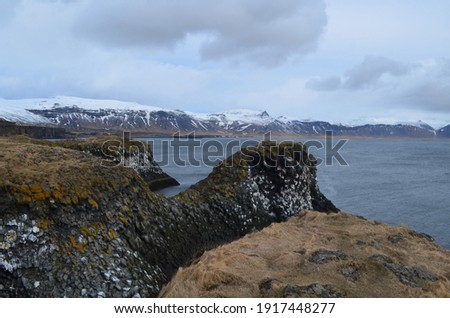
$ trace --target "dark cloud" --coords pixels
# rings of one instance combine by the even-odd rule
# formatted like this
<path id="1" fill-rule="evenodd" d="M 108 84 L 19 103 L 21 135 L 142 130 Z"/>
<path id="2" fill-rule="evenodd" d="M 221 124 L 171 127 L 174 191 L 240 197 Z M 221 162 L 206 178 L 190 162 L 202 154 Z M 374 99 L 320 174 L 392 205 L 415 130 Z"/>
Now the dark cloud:
<path id="1" fill-rule="evenodd" d="M 406 76 L 417 66 L 412 64 L 408 64 L 393 60 L 388 58 L 376 56 L 367 56 L 363 62 L 345 72 L 344 76 L 339 76 L 319 77 L 308 80 L 305 86 L 307 88 L 320 91 L 331 91 L 340 89 L 357 90 L 368 88 L 376 87 L 379 83 L 383 76 L 388 75 L 395 77 Z"/>
<path id="2" fill-rule="evenodd" d="M 74 26 L 75 32 L 100 44 L 119 47 L 136 46 L 149 46 L 173 49 L 189 35 L 198 35 L 205 39 L 198 50 L 203 60 L 229 60 L 236 61 L 249 60 L 255 63 L 268 66 L 278 65 L 293 55 L 303 55 L 314 50 L 327 22 L 324 0 L 234 0 L 220 1 L 198 0 L 155 0 L 151 1 L 141 0 L 127 1 L 119 0 L 97 1 L 90 0 L 82 17 Z"/>
<path id="3" fill-rule="evenodd" d="M 424 65 L 421 69 L 421 77 L 414 80 L 411 85 L 400 91 L 396 97 L 397 102 L 406 107 L 439 112 L 450 113 L 450 59 L 442 59 L 434 61 L 431 65 Z"/>
<path id="4" fill-rule="evenodd" d="M 401 93 L 398 99 L 399 102 L 407 107 L 431 111 L 450 113 L 450 82 L 435 81 L 421 83 Z"/>
<path id="5" fill-rule="evenodd" d="M 316 77 L 308 80 L 305 85 L 307 89 L 340 93 L 364 93 L 363 89 L 372 88 L 377 88 L 376 92 L 371 92 L 371 99 L 380 101 L 379 107 L 388 109 L 397 108 L 418 111 L 450 113 L 450 59 L 431 60 L 419 63 L 405 63 L 382 57 L 370 56 L 365 58 L 363 62 L 347 71 L 341 76 Z"/>
<path id="6" fill-rule="evenodd" d="M 360 64 L 348 71 L 345 76 L 344 88 L 351 89 L 358 89 L 372 87 L 377 84 L 383 75 L 400 76 L 407 75 L 413 68 L 413 66 L 397 61 L 383 57 L 373 56 L 369 56 Z"/>

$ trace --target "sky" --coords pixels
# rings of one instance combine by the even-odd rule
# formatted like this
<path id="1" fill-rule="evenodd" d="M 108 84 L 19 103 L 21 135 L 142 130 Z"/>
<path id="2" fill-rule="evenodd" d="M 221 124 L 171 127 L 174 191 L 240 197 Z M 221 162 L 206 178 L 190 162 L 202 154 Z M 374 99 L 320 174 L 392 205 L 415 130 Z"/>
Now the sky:
<path id="1" fill-rule="evenodd" d="M 450 0 L 411 1 L 401 0 L 229 0 L 225 1 L 185 0 L 0 0 L 0 99 L 42 98 L 61 95 L 130 101 L 172 109 L 208 113 L 240 108 L 266 110 L 273 116 L 321 120 L 347 124 L 363 122 L 376 123 L 408 122 L 422 120 L 437 128 L 450 123 Z"/>

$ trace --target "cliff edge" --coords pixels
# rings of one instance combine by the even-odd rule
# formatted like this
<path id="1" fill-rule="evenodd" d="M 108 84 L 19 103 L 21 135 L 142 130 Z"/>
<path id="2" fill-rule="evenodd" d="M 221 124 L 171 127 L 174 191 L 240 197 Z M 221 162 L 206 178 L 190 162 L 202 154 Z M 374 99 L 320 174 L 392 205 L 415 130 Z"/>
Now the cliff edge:
<path id="1" fill-rule="evenodd" d="M 206 252 L 189 267 L 180 268 L 169 284 L 163 288 L 160 297 L 450 297 L 450 252 L 435 244 L 428 235 L 416 233 L 405 227 L 396 227 L 368 220 L 345 213 L 327 214 L 309 211 L 302 215 L 293 217 L 288 222 L 273 224 L 259 232 L 249 234 L 242 239 Z"/>
<path id="2" fill-rule="evenodd" d="M 315 159 L 308 155 L 306 147 L 299 143 L 263 143 L 255 147 L 244 149 L 218 165 L 206 179 L 174 197 L 167 198 L 151 191 L 152 179 L 159 176 L 157 167 L 149 154 L 131 150 L 126 140 L 122 142 L 113 136 L 103 136 L 108 140 L 40 141 L 22 137 L 0 139 L 0 297 L 155 297 L 180 266 L 184 266 L 207 250 L 237 239 L 249 233 L 298 214 L 304 209 L 314 209 L 329 213 L 338 211 L 334 205 L 321 194 L 316 181 Z M 106 141 L 109 145 L 106 150 L 102 148 Z"/>

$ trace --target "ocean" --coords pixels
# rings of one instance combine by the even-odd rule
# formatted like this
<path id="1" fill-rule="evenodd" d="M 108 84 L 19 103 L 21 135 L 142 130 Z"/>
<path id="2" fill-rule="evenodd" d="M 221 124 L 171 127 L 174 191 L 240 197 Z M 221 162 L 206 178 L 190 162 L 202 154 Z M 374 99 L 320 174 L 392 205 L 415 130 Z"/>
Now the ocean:
<path id="1" fill-rule="evenodd" d="M 339 209 L 374 220 L 380 221 L 392 225 L 406 225 L 415 231 L 429 234 L 443 247 L 450 249 L 450 141 L 388 140 L 352 140 L 347 141 L 338 154 L 345 160 L 346 165 L 340 164 L 336 159 L 332 159 L 332 165 L 328 165 L 324 162 L 318 166 L 318 183 L 321 190 Z M 221 153 L 220 148 L 232 141 L 242 143 L 249 140 L 224 138 L 212 139 L 195 139 L 202 145 L 194 148 L 180 147 L 179 153 L 174 153 L 172 147 L 163 147 L 163 143 L 168 143 L 171 139 L 156 138 L 152 140 L 155 158 L 166 172 L 178 180 L 182 185 L 158 191 L 167 196 L 174 195 L 207 176 L 211 171 L 215 160 L 220 160 L 238 148 L 229 149 L 229 153 Z M 325 150 L 312 147 L 310 152 L 325 162 L 326 156 Z M 209 161 L 204 162 L 206 154 L 210 154 Z M 190 155 L 191 160 L 184 166 L 179 163 L 188 161 Z M 296 141 L 307 141 L 302 138 Z"/>

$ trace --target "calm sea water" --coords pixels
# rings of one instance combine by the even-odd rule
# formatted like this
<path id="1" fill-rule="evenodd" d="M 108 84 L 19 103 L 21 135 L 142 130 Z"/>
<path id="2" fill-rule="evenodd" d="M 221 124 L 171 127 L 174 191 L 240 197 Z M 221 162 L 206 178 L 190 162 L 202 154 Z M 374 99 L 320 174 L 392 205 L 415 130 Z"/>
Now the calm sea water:
<path id="1" fill-rule="evenodd" d="M 318 167 L 318 183 L 323 192 L 339 209 L 393 225 L 406 225 L 419 232 L 424 232 L 433 236 L 440 245 L 450 250 L 450 142 L 442 141 L 349 140 L 339 153 L 348 162 L 347 166 L 339 165 L 335 160 L 330 167 L 323 164 Z M 164 170 L 178 180 L 182 185 L 159 191 L 167 196 L 174 195 L 207 176 L 212 170 L 211 165 L 202 164 L 198 166 L 188 165 L 182 168 L 175 163 L 170 149 L 162 149 L 161 143 L 170 139 L 154 139 L 154 156 L 159 162 L 163 154 L 172 159 L 166 164 L 162 164 Z M 199 146 L 191 156 L 201 161 L 204 152 Z M 187 148 L 180 148 L 180 159 L 188 158 Z M 320 151 L 311 151 L 319 158 L 325 159 L 325 152 Z M 224 145 L 231 140 L 223 138 L 216 140 Z M 202 143 L 211 142 L 211 139 L 202 139 Z M 215 149 L 210 147 L 210 151 Z"/>

